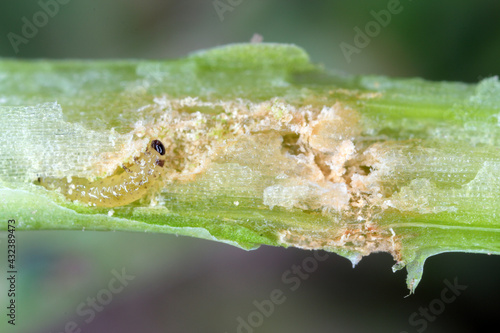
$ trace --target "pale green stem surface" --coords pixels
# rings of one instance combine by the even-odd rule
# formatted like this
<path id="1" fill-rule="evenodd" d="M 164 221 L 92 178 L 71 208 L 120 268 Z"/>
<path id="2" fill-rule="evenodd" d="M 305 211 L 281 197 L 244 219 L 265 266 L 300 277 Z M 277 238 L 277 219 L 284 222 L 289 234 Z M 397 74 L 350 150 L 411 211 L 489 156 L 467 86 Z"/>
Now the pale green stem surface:
<path id="1" fill-rule="evenodd" d="M 7 219 L 17 219 L 17 230 L 59 229 L 118 230 L 172 233 L 216 240 L 248 249 L 261 245 L 292 246 L 336 252 L 356 263 L 362 256 L 379 251 L 391 252 L 397 262 L 395 269 L 408 267 L 408 287 L 412 292 L 420 280 L 425 258 L 447 251 L 500 254 L 500 84 L 497 78 L 487 78 L 475 85 L 367 76 L 351 77 L 329 71 L 312 64 L 304 50 L 291 45 L 269 44 L 240 44 L 200 52 L 180 60 L 160 61 L 32 61 L 0 60 L 0 230 L 7 230 Z M 60 192 L 47 190 L 36 182 L 38 177 L 107 177 L 144 148 L 148 141 L 156 138 L 165 142 L 170 160 L 167 174 L 157 191 L 135 203 L 114 209 L 93 207 L 69 201 Z"/>

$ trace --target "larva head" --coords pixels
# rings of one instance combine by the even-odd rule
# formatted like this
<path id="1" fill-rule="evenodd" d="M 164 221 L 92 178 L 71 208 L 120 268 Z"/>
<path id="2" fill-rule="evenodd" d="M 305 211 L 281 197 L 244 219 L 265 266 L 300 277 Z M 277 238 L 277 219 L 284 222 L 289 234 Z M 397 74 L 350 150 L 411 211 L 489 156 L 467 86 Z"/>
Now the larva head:
<path id="1" fill-rule="evenodd" d="M 157 140 L 153 140 L 151 143 L 151 147 L 161 156 L 165 155 L 165 148 L 161 141 Z M 165 162 L 165 160 L 158 157 L 157 157 L 155 161 L 155 164 L 160 167 L 163 167 Z"/>
<path id="2" fill-rule="evenodd" d="M 151 147 L 162 156 L 165 155 L 165 148 L 161 141 L 157 140 L 153 140 L 151 143 Z"/>

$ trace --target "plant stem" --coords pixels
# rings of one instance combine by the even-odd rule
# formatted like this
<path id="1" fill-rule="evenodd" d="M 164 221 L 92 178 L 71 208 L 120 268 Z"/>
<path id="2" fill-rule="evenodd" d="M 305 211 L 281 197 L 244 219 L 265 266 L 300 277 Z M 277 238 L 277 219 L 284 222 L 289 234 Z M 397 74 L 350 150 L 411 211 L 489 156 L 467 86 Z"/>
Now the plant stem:
<path id="1" fill-rule="evenodd" d="M 16 218 L 18 230 L 57 229 L 129 230 L 172 233 L 212 239 L 248 249 L 264 244 L 326 250 L 341 254 L 355 263 L 363 256 L 379 251 L 390 252 L 396 261 L 395 269 L 408 268 L 408 288 L 413 292 L 421 278 L 424 260 L 429 256 L 448 251 L 500 254 L 500 84 L 497 78 L 486 79 L 475 85 L 367 76 L 353 77 L 333 73 L 311 63 L 303 50 L 291 45 L 269 44 L 240 44 L 204 51 L 175 61 L 0 61 L 0 113 L 2 120 L 0 167 L 0 229 L 7 229 L 7 219 Z M 150 193 L 132 204 L 111 209 L 88 206 L 81 202 L 70 202 L 63 193 L 40 186 L 39 178 L 98 181 L 122 170 L 120 166 L 131 164 L 152 139 L 159 139 L 165 146 L 167 159 L 164 174 Z"/>

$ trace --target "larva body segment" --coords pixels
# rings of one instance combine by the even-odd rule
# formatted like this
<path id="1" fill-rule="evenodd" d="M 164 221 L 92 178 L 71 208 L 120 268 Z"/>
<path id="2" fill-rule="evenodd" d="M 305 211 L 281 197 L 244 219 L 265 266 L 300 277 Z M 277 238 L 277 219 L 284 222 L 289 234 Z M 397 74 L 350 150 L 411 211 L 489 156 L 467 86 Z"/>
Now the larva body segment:
<path id="1" fill-rule="evenodd" d="M 148 146 L 145 152 L 138 157 L 134 158 L 133 162 L 122 166 L 121 173 L 94 181 L 90 181 L 85 178 L 73 177 L 69 183 L 66 179 L 58 179 L 50 178 L 40 179 L 40 184 L 49 189 L 58 189 L 70 200 L 78 200 L 79 202 L 93 206 L 104 207 L 114 207 L 126 205 L 139 199 L 160 183 L 161 176 L 164 172 L 165 154 L 165 149 L 162 143 L 158 140 L 153 140 Z"/>

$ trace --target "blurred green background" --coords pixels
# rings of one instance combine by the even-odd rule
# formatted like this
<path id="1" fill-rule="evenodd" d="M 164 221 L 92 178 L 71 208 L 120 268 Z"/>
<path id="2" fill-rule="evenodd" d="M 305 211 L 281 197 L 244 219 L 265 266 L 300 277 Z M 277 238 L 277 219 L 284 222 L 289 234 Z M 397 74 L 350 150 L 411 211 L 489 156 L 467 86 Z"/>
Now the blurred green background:
<path id="1" fill-rule="evenodd" d="M 86 231 L 82 232 L 18 232 L 18 324 L 15 328 L 6 324 L 5 310 L 1 311 L 0 332 L 64 332 L 66 323 L 74 321 L 83 332 L 236 332 L 238 327 L 238 317 L 246 318 L 257 310 L 253 302 L 266 300 L 274 289 L 284 290 L 285 300 L 252 331 L 260 332 L 418 332 L 409 321 L 410 315 L 439 297 L 444 287 L 443 280 L 456 278 L 468 288 L 427 325 L 425 332 L 476 332 L 496 323 L 499 293 L 498 278 L 500 258 L 492 256 L 465 254 L 444 254 L 429 259 L 425 268 L 424 278 L 414 295 L 406 298 L 405 271 L 391 273 L 392 259 L 388 254 L 375 254 L 365 258 L 354 270 L 347 260 L 332 254 L 292 292 L 281 276 L 294 265 L 299 265 L 313 253 L 301 250 L 264 247 L 248 252 L 223 244 L 171 235 Z M 379 13 L 395 1 L 299 1 L 227 0 L 213 1 L 107 0 L 60 0 L 59 8 L 50 7 L 54 15 L 38 15 L 52 0 L 0 1 L 0 57 L 29 58 L 175 58 L 200 49 L 231 43 L 249 41 L 254 33 L 261 34 L 266 42 L 294 43 L 305 48 L 314 62 L 351 74 L 378 74 L 394 76 L 472 82 L 500 73 L 500 1 L 400 1 L 398 13 L 347 61 L 340 46 L 342 42 L 355 46 L 356 26 L 362 30 L 374 19 L 372 11 Z M 90 320 L 76 313 L 77 307 L 89 297 L 101 296 L 113 277 L 112 271 L 122 269 L 135 278 Z M 6 298 L 6 255 L 1 255 L 0 303 L 3 310 Z M 26 21 L 40 20 L 40 27 L 27 38 L 22 37 Z M 0 237 L 1 254 L 6 252 L 6 236 L 4 232 Z"/>

